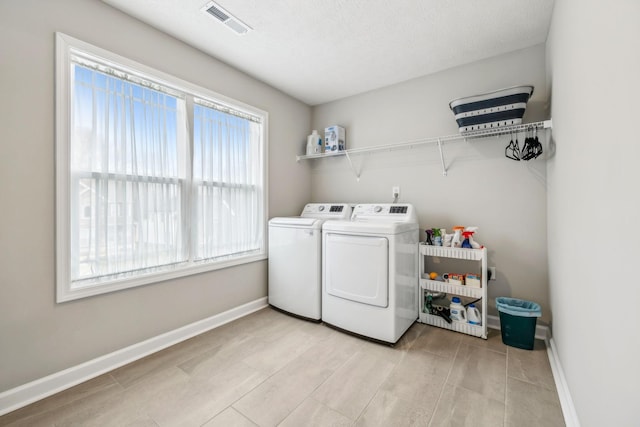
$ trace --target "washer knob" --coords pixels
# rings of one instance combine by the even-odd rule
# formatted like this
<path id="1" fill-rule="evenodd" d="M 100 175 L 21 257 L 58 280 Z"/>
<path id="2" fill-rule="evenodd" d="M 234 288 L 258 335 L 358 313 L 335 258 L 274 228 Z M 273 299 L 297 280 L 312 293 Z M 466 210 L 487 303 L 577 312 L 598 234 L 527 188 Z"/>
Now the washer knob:
<path id="1" fill-rule="evenodd" d="M 324 211 L 325 208 L 324 205 L 320 205 L 318 208 L 318 209 L 320 212 Z"/>
<path id="2" fill-rule="evenodd" d="M 382 207 L 380 206 L 375 206 L 374 211 L 374 212 L 378 213 L 382 211 Z"/>

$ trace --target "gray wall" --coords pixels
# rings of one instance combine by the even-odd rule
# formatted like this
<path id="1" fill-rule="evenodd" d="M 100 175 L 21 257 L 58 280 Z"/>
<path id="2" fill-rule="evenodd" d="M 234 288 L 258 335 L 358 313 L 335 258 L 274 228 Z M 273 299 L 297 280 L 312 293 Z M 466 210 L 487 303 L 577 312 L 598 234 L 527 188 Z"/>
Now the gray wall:
<path id="1" fill-rule="evenodd" d="M 554 317 L 553 336 L 580 422 L 584 426 L 639 426 L 640 421 L 638 384 L 640 380 L 640 315 L 636 305 L 640 299 L 636 262 L 640 256 L 638 219 L 640 215 L 638 196 L 640 145 L 636 125 L 640 116 L 638 78 L 640 71 L 640 5 L 637 1 L 585 2 L 577 0 L 556 0 L 547 46 L 552 94 L 553 134 L 555 154 L 548 162 L 548 200 L 550 292 Z"/>
<path id="2" fill-rule="evenodd" d="M 345 158 L 335 158 L 312 160 L 312 197 L 314 201 L 392 202 L 392 185 L 401 186 L 400 201 L 414 204 L 417 210 L 423 238 L 425 228 L 444 227 L 450 230 L 454 225 L 479 226 L 477 241 L 489 248 L 489 264 L 497 268 L 497 280 L 489 282 L 490 314 L 496 314 L 494 301 L 496 296 L 510 296 L 535 301 L 543 305 L 543 322 L 551 321 L 551 313 L 548 296 L 546 221 L 546 184 L 545 161 L 541 158 L 528 162 L 518 162 L 504 158 L 504 150 L 510 136 L 448 143 L 444 145 L 444 156 L 449 169 L 448 176 L 443 178 L 437 146 L 433 145 L 410 149 L 353 156 L 354 167 L 362 173 L 357 181 Z M 313 107 L 312 128 L 320 130 L 333 123 L 346 127 L 347 148 L 355 148 L 402 142 L 421 138 L 455 134 L 459 131 L 448 105 L 451 100 L 509 86 L 532 84 L 536 88 L 525 115 L 526 122 L 548 119 L 548 92 L 546 86 L 544 45 L 537 46 L 409 81 L 360 95 Z"/>
<path id="3" fill-rule="evenodd" d="M 0 392 L 265 296 L 267 288 L 266 261 L 226 269 L 62 304 L 54 303 L 54 32 L 59 31 L 270 112 L 269 143 L 269 196 L 270 216 L 298 214 L 311 193 L 309 164 L 295 163 L 295 154 L 302 154 L 303 144 L 310 127 L 310 107 L 96 0 L 58 0 L 54 2 L 28 0 L 0 2 L 0 113 L 0 309 Z"/>

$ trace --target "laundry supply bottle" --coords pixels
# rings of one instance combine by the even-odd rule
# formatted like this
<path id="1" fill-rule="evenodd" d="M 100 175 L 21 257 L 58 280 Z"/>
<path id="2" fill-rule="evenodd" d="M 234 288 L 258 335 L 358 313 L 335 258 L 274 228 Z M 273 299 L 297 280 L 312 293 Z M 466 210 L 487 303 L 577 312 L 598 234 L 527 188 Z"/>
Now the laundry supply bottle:
<path id="1" fill-rule="evenodd" d="M 312 139 L 312 135 L 309 135 L 307 138 L 306 149 L 306 155 L 311 155 L 315 153 L 315 149 L 314 140 Z"/>
<path id="2" fill-rule="evenodd" d="M 450 306 L 450 316 L 451 320 L 456 322 L 467 323 L 467 314 L 465 309 L 461 302 L 459 297 L 453 297 Z"/>
<path id="3" fill-rule="evenodd" d="M 320 136 L 317 132 L 317 130 L 313 130 L 311 135 L 308 136 L 308 140 L 307 145 L 308 148 L 310 143 L 313 148 L 313 154 L 321 154 L 323 149 L 322 140 Z"/>
<path id="4" fill-rule="evenodd" d="M 473 304 L 469 304 L 467 308 L 467 315 L 468 323 L 470 324 L 477 325 L 481 325 L 482 323 L 480 312 L 477 307 Z"/>

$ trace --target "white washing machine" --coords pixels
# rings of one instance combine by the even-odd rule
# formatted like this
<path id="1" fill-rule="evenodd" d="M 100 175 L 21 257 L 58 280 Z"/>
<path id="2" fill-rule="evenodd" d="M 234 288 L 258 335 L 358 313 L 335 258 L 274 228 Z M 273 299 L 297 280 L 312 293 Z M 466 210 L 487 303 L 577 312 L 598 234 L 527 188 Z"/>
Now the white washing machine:
<path id="1" fill-rule="evenodd" d="M 269 222 L 268 294 L 269 304 L 279 309 L 303 318 L 319 321 L 321 317 L 321 261 L 322 225 L 327 219 L 346 220 L 350 218 L 352 207 L 348 204 L 332 204 L 310 203 L 305 206 L 300 217 L 280 217 L 272 218 Z"/>
<path id="2" fill-rule="evenodd" d="M 323 224 L 322 311 L 322 320 L 329 325 L 372 339 L 394 344 L 418 318 L 418 255 L 419 227 L 414 207 L 409 204 L 360 204 L 355 206 L 350 221 L 328 221 Z"/>

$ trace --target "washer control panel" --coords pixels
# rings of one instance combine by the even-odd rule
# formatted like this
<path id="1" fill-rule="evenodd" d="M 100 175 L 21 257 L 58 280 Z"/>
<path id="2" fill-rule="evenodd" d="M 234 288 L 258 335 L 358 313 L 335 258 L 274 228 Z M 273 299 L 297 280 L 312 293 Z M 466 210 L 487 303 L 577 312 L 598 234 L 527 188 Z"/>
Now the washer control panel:
<path id="1" fill-rule="evenodd" d="M 354 207 L 351 219 L 354 221 L 363 221 L 367 220 L 382 221 L 407 222 L 417 222 L 417 217 L 414 209 L 411 204 L 359 204 Z"/>
<path id="2" fill-rule="evenodd" d="M 305 206 L 301 215 L 303 217 L 321 218 L 340 219 L 350 220 L 352 210 L 350 204 L 336 204 L 314 203 L 310 203 Z"/>

